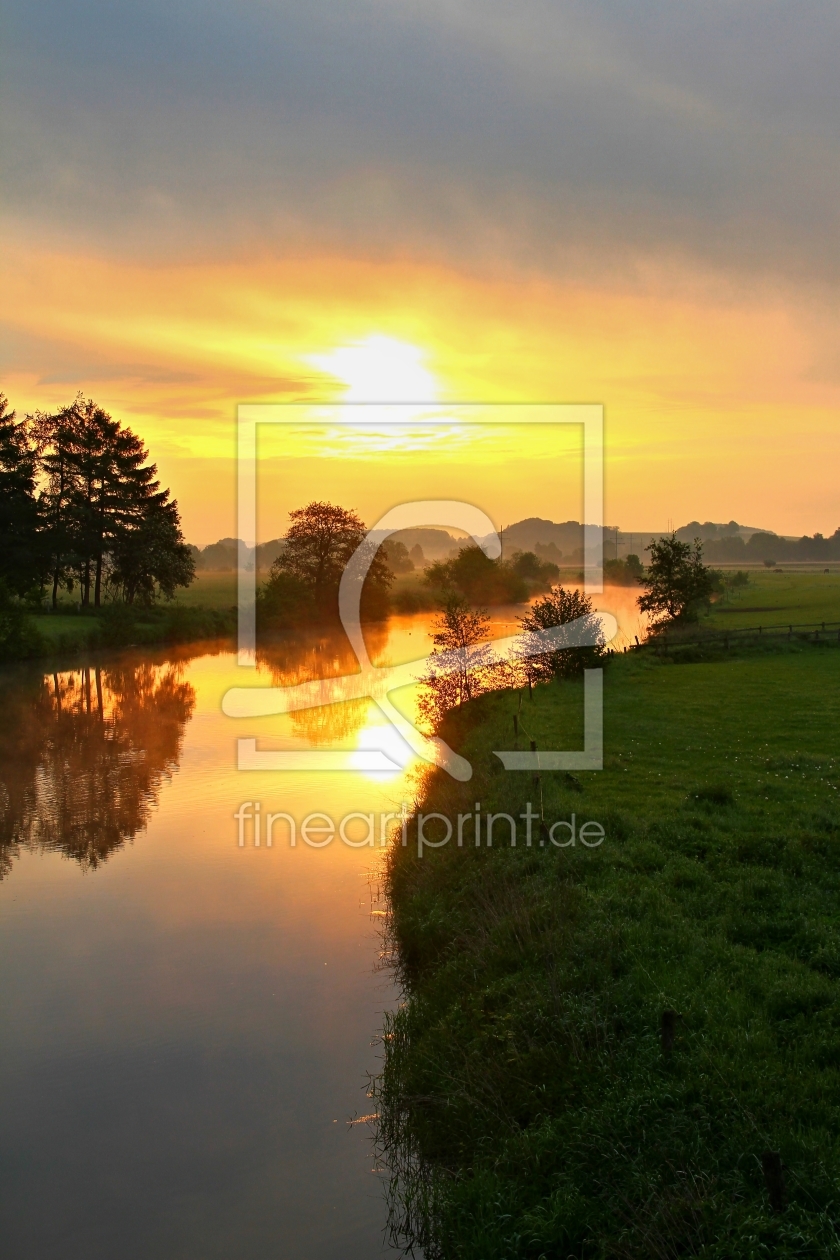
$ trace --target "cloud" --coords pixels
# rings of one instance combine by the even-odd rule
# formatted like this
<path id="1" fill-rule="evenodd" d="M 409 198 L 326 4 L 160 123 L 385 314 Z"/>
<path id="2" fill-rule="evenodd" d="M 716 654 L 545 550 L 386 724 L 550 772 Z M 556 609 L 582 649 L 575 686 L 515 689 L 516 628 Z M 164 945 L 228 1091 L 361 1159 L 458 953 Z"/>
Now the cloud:
<path id="1" fill-rule="evenodd" d="M 150 258 L 171 252 L 204 257 L 319 247 L 377 254 L 424 254 L 495 266 L 505 262 L 543 271 L 631 268 L 644 258 L 681 259 L 741 275 L 755 272 L 834 285 L 840 269 L 836 240 L 840 202 L 840 107 L 835 87 L 839 12 L 822 4 L 716 3 L 688 6 L 659 1 L 503 4 L 498 0 L 297 0 L 245 0 L 233 6 L 197 0 L 119 4 L 114 0 L 7 0 L 3 99 L 6 214 L 45 233 L 87 237 L 99 246 Z"/>

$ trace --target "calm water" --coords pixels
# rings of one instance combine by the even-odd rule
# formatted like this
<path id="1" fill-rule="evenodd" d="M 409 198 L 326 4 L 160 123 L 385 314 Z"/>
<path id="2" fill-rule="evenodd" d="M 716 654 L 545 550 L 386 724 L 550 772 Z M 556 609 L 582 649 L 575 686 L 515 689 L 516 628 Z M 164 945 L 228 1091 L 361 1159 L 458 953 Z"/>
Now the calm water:
<path id="1" fill-rule="evenodd" d="M 0 678 L 3 721 L 0 739 L 0 1142 L 0 1251 L 6 1260 L 230 1260 L 351 1260 L 386 1255 L 383 1171 L 377 1168 L 368 1123 L 367 1075 L 378 1069 L 377 1029 L 399 995 L 380 960 L 379 848 L 290 846 L 282 823 L 271 848 L 255 847 L 250 827 L 240 848 L 233 814 L 245 799 L 301 819 L 318 810 L 337 820 L 352 811 L 379 815 L 412 800 L 415 763 L 388 774 L 236 771 L 236 736 L 257 736 L 259 748 L 386 748 L 396 757 L 405 751 L 372 705 L 360 702 L 282 717 L 235 721 L 220 713 L 224 691 L 244 681 L 231 653 L 201 647 L 174 652 L 123 653 L 62 673 L 8 672 Z M 340 640 L 313 636 L 260 658 L 259 681 L 277 686 L 354 669 Z M 368 637 L 377 664 L 414 659 L 429 650 L 427 617 L 397 618 Z M 409 688 L 395 697 L 410 715 L 414 696 Z M 625 592 L 601 603 L 620 614 Z M 357 819 L 347 835 L 362 838 L 367 827 Z M 514 629 L 500 612 L 495 633 Z"/>

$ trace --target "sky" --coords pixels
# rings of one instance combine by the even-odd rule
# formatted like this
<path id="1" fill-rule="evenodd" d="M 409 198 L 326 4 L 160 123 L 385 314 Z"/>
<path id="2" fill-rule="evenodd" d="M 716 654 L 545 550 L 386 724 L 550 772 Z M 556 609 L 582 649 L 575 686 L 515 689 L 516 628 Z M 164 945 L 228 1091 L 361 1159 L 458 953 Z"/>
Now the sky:
<path id="1" fill-rule="evenodd" d="M 606 418 L 606 520 L 631 531 L 696 519 L 731 520 L 797 534 L 840 527 L 840 309 L 840 82 L 840 8 L 822 3 L 563 2 L 476 0 L 165 0 L 0 0 L 0 119 L 2 286 L 0 386 L 20 412 L 60 405 L 82 389 L 143 436 L 181 507 L 186 536 L 200 545 L 235 532 L 235 418 L 238 404 L 339 400 L 386 388 L 406 401 L 602 402 Z M 274 535 L 284 522 L 281 505 L 264 527 Z M 502 479 L 494 489 L 501 517 L 507 513 Z M 352 471 L 342 492 L 354 507 Z"/>

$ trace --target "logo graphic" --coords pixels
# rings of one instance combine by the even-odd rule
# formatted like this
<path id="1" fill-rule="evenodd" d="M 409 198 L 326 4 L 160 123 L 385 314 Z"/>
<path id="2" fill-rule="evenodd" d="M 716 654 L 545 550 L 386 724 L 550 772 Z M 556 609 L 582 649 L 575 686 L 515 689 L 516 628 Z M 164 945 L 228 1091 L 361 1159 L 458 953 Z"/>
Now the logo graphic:
<path id="1" fill-rule="evenodd" d="M 359 665 L 359 673 L 313 681 L 289 687 L 236 687 L 225 693 L 222 706 L 226 716 L 241 719 L 275 715 L 360 699 L 373 700 L 415 756 L 444 768 L 453 777 L 464 782 L 472 777 L 472 766 L 439 737 L 425 735 L 394 706 L 389 693 L 420 680 L 429 662 L 428 656 L 398 666 L 376 667 L 369 658 L 361 627 L 360 604 L 363 582 L 380 546 L 394 533 L 416 526 L 446 526 L 467 533 L 491 560 L 501 556 L 501 541 L 490 518 L 476 506 L 455 500 L 406 502 L 390 510 L 370 530 L 348 562 L 339 586 L 339 616 Z M 600 591 L 602 578 L 602 419 L 600 407 L 554 407 L 541 421 L 584 423 L 586 591 Z M 383 749 L 258 751 L 255 737 L 237 740 L 238 769 L 279 770 L 393 771 L 402 768 Z M 497 751 L 498 756 L 507 770 L 601 769 L 603 759 L 602 670 L 584 671 L 584 750 L 575 751 Z M 618 626 L 613 615 L 599 612 L 597 616 L 527 634 L 525 642 L 517 635 L 486 644 L 498 652 L 516 647 L 520 659 L 563 648 L 592 646 L 615 635 Z M 256 538 L 256 421 L 279 421 L 276 407 L 241 407 L 239 435 L 239 539 Z M 239 665 L 255 667 L 255 572 L 239 562 Z M 592 508 L 597 508 L 598 524 L 592 526 Z"/>

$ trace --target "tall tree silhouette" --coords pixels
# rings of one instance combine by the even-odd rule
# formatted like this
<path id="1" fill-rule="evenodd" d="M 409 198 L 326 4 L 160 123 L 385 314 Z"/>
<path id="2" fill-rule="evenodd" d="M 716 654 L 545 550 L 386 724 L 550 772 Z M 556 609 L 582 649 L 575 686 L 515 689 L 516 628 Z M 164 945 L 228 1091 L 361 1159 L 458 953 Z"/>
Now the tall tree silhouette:
<path id="1" fill-rule="evenodd" d="M 17 421 L 15 410 L 10 410 L 6 396 L 0 392 L 0 536 L 2 540 L 0 551 L 0 583 L 12 594 L 24 596 L 39 588 L 44 574 L 44 558 L 38 531 L 38 510 L 35 492 L 37 453 L 29 420 Z"/>
<path id="2" fill-rule="evenodd" d="M 101 606 L 105 581 L 111 576 L 112 586 L 128 600 L 153 600 L 158 590 L 170 597 L 178 585 L 188 585 L 194 575 L 194 563 L 182 536 L 177 505 L 159 484 L 156 465 L 148 463 L 148 452 L 140 439 L 91 400 L 79 394 L 72 404 L 53 414 L 38 414 L 35 422 L 45 483 L 40 502 L 51 559 L 53 607 L 61 584 L 70 587 L 75 578 L 80 584 L 82 606 Z"/>

